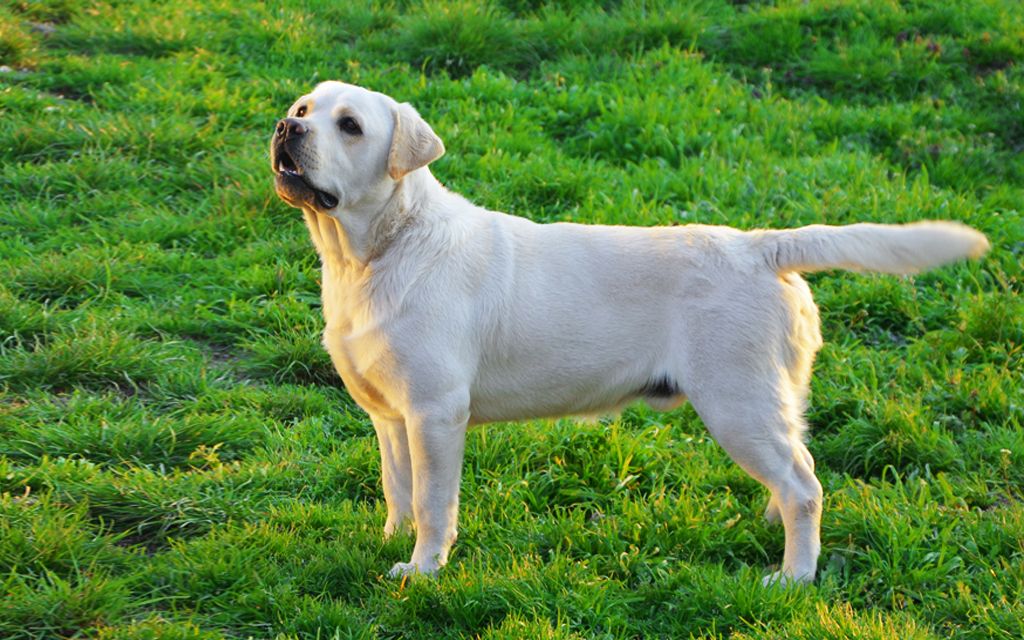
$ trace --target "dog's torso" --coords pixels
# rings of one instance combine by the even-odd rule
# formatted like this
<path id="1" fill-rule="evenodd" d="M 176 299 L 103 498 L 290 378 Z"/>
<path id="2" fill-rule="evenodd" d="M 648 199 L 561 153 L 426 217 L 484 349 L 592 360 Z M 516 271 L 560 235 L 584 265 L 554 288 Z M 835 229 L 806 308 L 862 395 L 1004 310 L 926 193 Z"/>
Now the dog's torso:
<path id="1" fill-rule="evenodd" d="M 418 222 L 405 229 L 380 256 L 366 265 L 342 261 L 328 248 L 324 253 L 323 307 L 326 321 L 325 345 L 353 398 L 373 415 L 398 416 L 417 400 L 468 388 L 469 423 L 610 412 L 641 396 L 659 409 L 677 404 L 701 381 L 689 378 L 679 364 L 700 356 L 701 344 L 720 328 L 719 316 L 734 322 L 738 307 L 746 330 L 755 335 L 790 327 L 801 314 L 815 319 L 799 334 L 806 337 L 806 349 L 817 349 L 816 311 L 805 284 L 795 273 L 783 278 L 768 270 L 743 233 L 730 228 L 699 225 L 647 228 L 560 224 L 544 225 L 480 208 L 438 186 L 419 202 Z M 330 243 L 333 218 L 318 213 L 322 242 Z"/>

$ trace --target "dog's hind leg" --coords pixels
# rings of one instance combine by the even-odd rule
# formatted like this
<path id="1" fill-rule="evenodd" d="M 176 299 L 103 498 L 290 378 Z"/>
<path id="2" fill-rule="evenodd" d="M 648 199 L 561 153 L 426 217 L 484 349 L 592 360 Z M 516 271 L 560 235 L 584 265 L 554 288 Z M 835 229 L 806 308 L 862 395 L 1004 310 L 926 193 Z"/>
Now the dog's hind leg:
<path id="1" fill-rule="evenodd" d="M 781 505 L 773 493 L 769 498 L 764 514 L 765 519 L 772 524 L 782 522 L 782 514 Z M 802 453 L 806 465 L 813 474 L 814 469 L 814 461 L 809 451 L 803 446 Z M 797 454 L 801 453 L 798 449 Z"/>
<path id="2" fill-rule="evenodd" d="M 822 488 L 814 474 L 814 461 L 802 440 L 805 430 L 803 413 L 814 355 L 820 345 L 816 310 L 804 283 L 783 281 L 773 296 L 758 296 L 741 310 L 717 317 L 714 322 L 693 323 L 686 343 L 688 351 L 682 355 L 687 366 L 680 373 L 681 386 L 714 438 L 743 469 L 769 489 L 771 496 L 765 516 L 782 520 L 785 530 L 785 550 L 781 570 L 765 582 L 809 581 L 814 578 L 820 547 L 819 531 L 822 508 Z M 781 306 L 756 302 L 764 299 L 781 301 Z"/>
<path id="3" fill-rule="evenodd" d="M 814 474 L 810 455 L 800 438 L 802 428 L 799 419 L 788 415 L 784 405 L 776 398 L 764 397 L 756 398 L 735 398 L 728 406 L 708 406 L 700 404 L 700 399 L 694 398 L 694 404 L 712 435 L 738 465 L 769 489 L 771 496 L 766 517 L 781 517 L 785 530 L 785 549 L 781 571 L 766 578 L 766 582 L 810 581 L 814 578 L 820 547 L 819 531 L 822 506 L 822 488 Z"/>

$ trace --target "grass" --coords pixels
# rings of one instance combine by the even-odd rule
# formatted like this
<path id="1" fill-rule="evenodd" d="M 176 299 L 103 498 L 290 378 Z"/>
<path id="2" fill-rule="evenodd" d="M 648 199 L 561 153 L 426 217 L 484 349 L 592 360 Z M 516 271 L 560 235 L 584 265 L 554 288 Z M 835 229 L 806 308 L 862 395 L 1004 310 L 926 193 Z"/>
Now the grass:
<path id="1" fill-rule="evenodd" d="M 1024 243 L 1024 15 L 1012 0 L 959 3 L 834 0 L 759 2 L 371 2 L 243 3 L 236 0 L 110 3 L 14 0 L 0 6 L 0 637 L 14 639 L 431 638 L 1019 638 L 1024 636 L 1024 302 L 1020 296 Z M 411 552 L 411 538 L 381 542 L 384 512 L 373 428 L 344 391 L 320 345 L 318 265 L 300 218 L 272 192 L 266 149 L 272 126 L 294 98 L 328 77 L 362 84 L 414 103 L 444 139 L 450 153 L 433 166 L 441 181 L 482 205 L 537 219 L 645 225 L 699 222 L 751 227 L 943 218 L 964 221 L 988 233 L 994 248 L 984 260 L 905 279 L 832 273 L 812 277 L 827 342 L 816 367 L 809 418 L 826 503 L 819 579 L 807 588 L 762 590 L 760 579 L 782 555 L 782 532 L 762 520 L 766 492 L 728 460 L 688 407 L 662 415 L 639 406 L 589 425 L 555 420 L 482 427 L 469 435 L 459 540 L 450 564 L 436 580 L 391 581 L 383 573 Z"/>

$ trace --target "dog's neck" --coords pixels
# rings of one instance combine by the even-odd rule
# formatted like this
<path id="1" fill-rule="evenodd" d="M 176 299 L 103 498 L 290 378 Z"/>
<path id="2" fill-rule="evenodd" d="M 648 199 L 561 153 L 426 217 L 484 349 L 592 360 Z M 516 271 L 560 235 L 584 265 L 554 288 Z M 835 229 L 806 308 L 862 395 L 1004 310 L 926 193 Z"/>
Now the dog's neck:
<path id="1" fill-rule="evenodd" d="M 320 213 L 309 208 L 302 209 L 313 241 L 325 265 L 334 270 L 365 270 L 372 261 L 381 257 L 402 231 L 414 221 L 423 203 L 429 202 L 437 192 L 444 189 L 426 166 L 408 174 L 394 184 L 393 189 L 366 196 L 357 204 L 331 214 Z"/>

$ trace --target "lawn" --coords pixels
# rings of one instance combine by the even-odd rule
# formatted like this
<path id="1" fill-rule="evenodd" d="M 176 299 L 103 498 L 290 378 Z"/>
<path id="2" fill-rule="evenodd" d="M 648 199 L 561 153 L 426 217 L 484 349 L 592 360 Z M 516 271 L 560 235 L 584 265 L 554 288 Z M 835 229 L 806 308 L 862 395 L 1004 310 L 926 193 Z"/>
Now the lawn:
<path id="1" fill-rule="evenodd" d="M 1024 638 L 1024 304 L 1021 297 L 1024 242 L 1024 14 L 1016 0 L 964 2 L 833 0 L 646 2 L 335 2 L 4 0 L 0 13 L 0 639 L 443 638 L 1007 638 Z M 701 222 L 752 228 L 936 218 L 961 220 L 987 233 L 994 247 L 986 258 L 909 278 L 833 273 L 811 276 L 827 342 L 816 365 L 809 415 L 812 449 L 826 494 L 819 578 L 810 587 L 763 589 L 759 581 L 782 557 L 783 531 L 762 519 L 767 493 L 728 459 L 689 408 L 661 414 L 638 406 L 591 423 L 568 420 L 488 425 L 469 433 L 459 536 L 450 565 L 435 579 L 389 580 L 384 574 L 412 551 L 411 537 L 380 541 L 385 515 L 374 429 L 348 396 L 320 344 L 319 265 L 299 214 L 274 196 L 267 151 L 273 125 L 295 98 L 326 78 L 361 84 L 415 104 L 445 142 L 449 153 L 431 167 L 442 182 L 481 205 L 535 219 L 647 225 Z"/>

